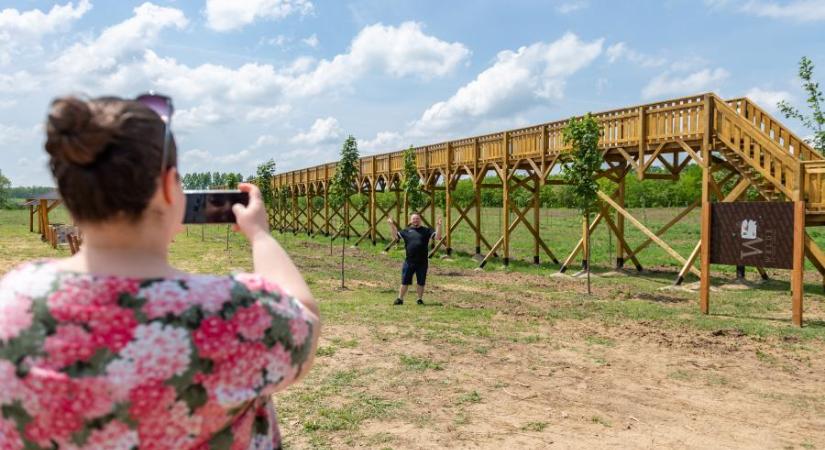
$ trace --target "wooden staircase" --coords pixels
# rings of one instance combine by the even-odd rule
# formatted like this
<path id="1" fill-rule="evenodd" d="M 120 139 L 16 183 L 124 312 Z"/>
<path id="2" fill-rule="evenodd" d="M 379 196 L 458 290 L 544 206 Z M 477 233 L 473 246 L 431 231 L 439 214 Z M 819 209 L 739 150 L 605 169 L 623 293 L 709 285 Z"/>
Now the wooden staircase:
<path id="1" fill-rule="evenodd" d="M 822 200 L 825 196 L 825 184 L 821 179 L 820 168 L 825 169 L 825 157 L 747 99 L 725 101 L 713 95 L 712 123 L 716 147 L 731 165 L 751 182 L 754 187 L 769 201 L 795 200 L 805 200 L 807 213 L 813 215 L 825 214 L 825 204 Z"/>
<path id="2" fill-rule="evenodd" d="M 767 201 L 785 201 L 804 200 L 806 209 L 806 225 L 825 225 L 825 157 L 796 136 L 747 99 L 737 99 L 726 102 L 713 95 L 713 116 L 714 137 L 715 147 L 738 172 L 748 179 Z M 825 254 L 806 233 L 805 254 L 819 272 L 825 276 Z"/>

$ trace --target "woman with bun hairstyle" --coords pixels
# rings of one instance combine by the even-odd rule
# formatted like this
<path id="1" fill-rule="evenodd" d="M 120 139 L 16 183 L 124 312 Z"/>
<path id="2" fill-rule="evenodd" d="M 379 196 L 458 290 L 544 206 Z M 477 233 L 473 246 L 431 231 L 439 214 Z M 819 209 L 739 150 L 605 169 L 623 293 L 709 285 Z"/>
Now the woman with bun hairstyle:
<path id="1" fill-rule="evenodd" d="M 320 327 L 318 306 L 299 271 L 271 235 L 260 191 L 252 184 L 240 184 L 240 189 L 249 193 L 249 205 L 233 205 L 237 229 L 251 242 L 254 272 L 229 275 L 188 274 L 170 265 L 168 254 L 172 238 L 181 228 L 185 199 L 176 165 L 176 147 L 168 125 L 171 114 L 171 99 L 150 94 L 133 101 L 110 97 L 87 100 L 71 97 L 54 99 L 48 116 L 46 145 L 51 169 L 66 207 L 85 237 L 79 252 L 70 258 L 29 262 L 7 272 L 0 283 L 0 449 L 280 449 L 280 437 L 271 395 L 304 377 L 312 365 Z"/>

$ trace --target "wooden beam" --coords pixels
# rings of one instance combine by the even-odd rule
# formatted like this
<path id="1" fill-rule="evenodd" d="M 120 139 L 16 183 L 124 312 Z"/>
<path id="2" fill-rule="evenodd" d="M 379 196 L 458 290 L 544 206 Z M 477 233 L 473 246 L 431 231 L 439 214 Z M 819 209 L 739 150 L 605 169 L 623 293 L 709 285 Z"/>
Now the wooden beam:
<path id="1" fill-rule="evenodd" d="M 700 167 L 704 168 L 707 166 L 704 160 L 689 146 L 680 138 L 676 138 L 676 142 L 687 152 Z"/>
<path id="2" fill-rule="evenodd" d="M 700 204 L 700 200 L 697 200 L 679 213 L 672 219 L 658 230 L 655 233 L 656 236 L 660 236 L 664 234 L 670 227 L 677 223 Z M 654 241 L 651 239 L 647 239 L 647 240 L 634 249 L 629 255 L 637 255 L 649 245 Z"/>
<path id="3" fill-rule="evenodd" d="M 662 142 L 656 149 L 651 157 L 647 159 L 643 166 L 642 172 L 646 172 L 647 170 L 651 165 L 657 158 L 664 147 L 666 143 Z"/>
<path id="4" fill-rule="evenodd" d="M 700 251 L 701 245 L 701 240 L 697 242 L 697 243 L 687 260 L 679 272 L 675 282 L 674 283 L 676 286 L 681 285 L 688 271 L 692 266 L 694 262 Z"/>
<path id="5" fill-rule="evenodd" d="M 614 209 L 621 214 L 637 228 L 649 237 L 672 257 L 683 264 L 686 263 L 686 260 L 661 239 L 652 232 L 628 212 L 607 195 L 600 191 L 597 193 L 601 199 L 609 204 Z M 695 272 L 698 276 L 698 271 L 692 268 L 691 272 Z"/>

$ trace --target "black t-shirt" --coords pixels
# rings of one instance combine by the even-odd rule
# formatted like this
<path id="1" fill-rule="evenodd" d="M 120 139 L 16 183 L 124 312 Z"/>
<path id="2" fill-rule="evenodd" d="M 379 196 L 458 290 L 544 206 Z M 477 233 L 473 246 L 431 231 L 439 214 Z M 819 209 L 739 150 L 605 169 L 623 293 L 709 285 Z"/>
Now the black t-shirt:
<path id="1" fill-rule="evenodd" d="M 417 263 L 426 263 L 428 256 L 428 244 L 430 239 L 434 233 L 433 229 L 423 226 L 416 227 L 409 227 L 399 232 L 399 234 L 405 243 L 406 255 L 407 261 Z"/>

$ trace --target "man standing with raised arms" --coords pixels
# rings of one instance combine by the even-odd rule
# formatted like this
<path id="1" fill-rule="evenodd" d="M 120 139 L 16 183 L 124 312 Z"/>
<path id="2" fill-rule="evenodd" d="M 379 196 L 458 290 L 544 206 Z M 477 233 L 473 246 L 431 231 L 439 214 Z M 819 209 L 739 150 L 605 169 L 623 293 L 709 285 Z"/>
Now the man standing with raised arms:
<path id="1" fill-rule="evenodd" d="M 420 213 L 413 213 L 410 217 L 410 226 L 400 231 L 392 218 L 388 219 L 392 235 L 404 240 L 405 245 L 406 257 L 402 267 L 402 280 L 398 296 L 393 305 L 402 305 L 404 296 L 412 282 L 413 274 L 416 278 L 417 288 L 417 304 L 423 305 L 423 296 L 428 264 L 428 245 L 431 237 L 435 236 L 436 241 L 441 239 L 442 218 L 437 219 L 435 232 L 430 227 L 422 226 Z"/>

